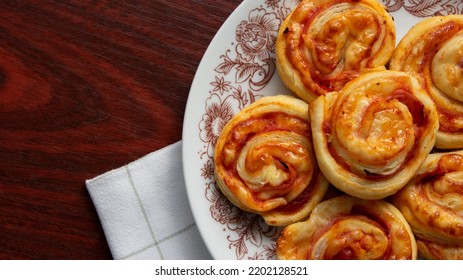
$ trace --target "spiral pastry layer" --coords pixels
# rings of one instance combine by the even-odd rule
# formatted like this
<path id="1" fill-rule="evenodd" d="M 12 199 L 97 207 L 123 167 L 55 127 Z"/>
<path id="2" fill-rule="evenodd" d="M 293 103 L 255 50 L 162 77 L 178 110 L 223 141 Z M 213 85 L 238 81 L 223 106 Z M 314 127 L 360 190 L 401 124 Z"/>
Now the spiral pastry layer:
<path id="1" fill-rule="evenodd" d="M 365 73 L 348 83 L 341 91 L 329 93 L 316 99 L 310 106 L 310 113 L 314 147 L 319 166 L 324 175 L 334 186 L 350 195 L 366 199 L 380 199 L 395 193 L 409 181 L 430 152 L 435 142 L 438 125 L 437 113 L 434 104 L 415 78 L 403 72 L 385 70 Z"/>
<path id="2" fill-rule="evenodd" d="M 293 97 L 281 95 L 275 96 L 263 97 L 240 112 L 224 127 L 216 144 L 214 157 L 216 182 L 224 194 L 230 201 L 243 210 L 260 214 L 269 225 L 284 225 L 295 222 L 307 217 L 310 212 L 322 198 L 328 187 L 328 183 L 318 168 L 312 145 L 310 124 L 308 117 L 308 104 L 301 100 Z"/>
<path id="3" fill-rule="evenodd" d="M 303 0 L 284 21 L 280 27 L 276 42 L 276 52 L 277 68 L 281 78 L 286 86 L 306 102 L 310 102 L 317 97 L 335 90 L 339 90 L 351 79 L 358 76 L 362 69 L 382 67 L 389 61 L 395 47 L 395 28 L 392 18 L 378 0 Z"/>
<path id="4" fill-rule="evenodd" d="M 442 149 L 456 149 L 463 148 L 463 15 L 451 15 L 428 18 L 422 21 L 413 27 L 398 44 L 390 63 L 390 69 L 404 71 L 416 77 L 435 103 L 438 110 L 440 126 L 435 145 Z"/>
<path id="5" fill-rule="evenodd" d="M 412 180 L 402 189 L 392 197 L 392 202 L 402 213 L 411 226 L 417 240 L 419 255 L 429 259 L 463 259 L 463 150 L 445 153 L 438 153 L 429 155 Z"/>
<path id="6" fill-rule="evenodd" d="M 393 205 L 382 200 L 365 200 L 346 195 L 342 195 L 322 202 L 314 208 L 308 220 L 287 226 L 282 231 L 277 241 L 276 253 L 278 259 L 289 259 L 293 260 L 304 259 L 320 260 L 329 259 L 396 259 L 401 260 L 416 259 L 417 255 L 416 241 L 410 228 L 403 216 Z"/>

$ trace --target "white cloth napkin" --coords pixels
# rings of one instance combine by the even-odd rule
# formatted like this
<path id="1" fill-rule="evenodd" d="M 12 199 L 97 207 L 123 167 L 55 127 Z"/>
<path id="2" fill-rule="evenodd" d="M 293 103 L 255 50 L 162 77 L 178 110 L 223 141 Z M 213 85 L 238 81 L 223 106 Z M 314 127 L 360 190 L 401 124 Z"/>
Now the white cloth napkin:
<path id="1" fill-rule="evenodd" d="M 127 165 L 101 175 L 86 182 L 87 189 L 95 206 L 105 234 L 113 259 L 166 259 L 171 260 L 180 259 L 184 260 L 193 259 L 212 259 L 204 244 L 194 221 L 187 198 L 182 171 L 181 142 L 180 141 L 145 156 Z"/>

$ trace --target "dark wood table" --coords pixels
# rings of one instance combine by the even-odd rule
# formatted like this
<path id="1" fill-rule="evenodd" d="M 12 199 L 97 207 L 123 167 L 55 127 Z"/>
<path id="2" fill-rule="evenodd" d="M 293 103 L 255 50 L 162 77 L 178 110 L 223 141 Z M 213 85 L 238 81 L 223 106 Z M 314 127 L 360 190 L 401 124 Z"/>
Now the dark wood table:
<path id="1" fill-rule="evenodd" d="M 222 24 L 241 1 L 186 0 L 106 1 L 19 1 L 1 0 L 0 5 L 0 259 L 110 259 L 111 255 L 97 215 L 85 186 L 85 180 L 126 164 L 151 152 L 180 140 L 184 113 L 190 87 L 197 67 L 209 43 Z"/>

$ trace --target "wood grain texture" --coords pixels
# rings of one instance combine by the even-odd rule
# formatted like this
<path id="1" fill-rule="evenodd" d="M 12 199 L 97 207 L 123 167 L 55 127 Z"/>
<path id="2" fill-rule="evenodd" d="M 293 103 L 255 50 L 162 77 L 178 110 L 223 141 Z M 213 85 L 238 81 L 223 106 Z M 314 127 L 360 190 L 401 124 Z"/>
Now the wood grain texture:
<path id="1" fill-rule="evenodd" d="M 198 65 L 209 43 L 225 20 L 241 1 L 184 0 L 176 1 L 157 0 L 137 1 L 19 1 L 2 0 L 0 4 L 0 259 L 110 259 L 111 257 L 98 217 L 85 187 L 85 180 L 128 163 L 148 153 L 180 140 L 185 107 L 191 83 Z"/>

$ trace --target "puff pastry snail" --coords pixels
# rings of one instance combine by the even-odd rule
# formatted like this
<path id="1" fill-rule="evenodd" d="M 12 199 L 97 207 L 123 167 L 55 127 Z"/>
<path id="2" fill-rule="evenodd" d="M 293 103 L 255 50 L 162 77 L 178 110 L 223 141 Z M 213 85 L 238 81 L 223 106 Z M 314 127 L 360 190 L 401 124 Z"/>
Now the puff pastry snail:
<path id="1" fill-rule="evenodd" d="M 260 214 L 267 224 L 279 226 L 286 225 L 306 218 L 315 205 L 321 201 L 328 187 L 328 183 L 319 170 L 313 150 L 308 112 L 308 104 L 297 98 L 283 95 L 263 97 L 238 113 L 223 129 L 216 144 L 214 158 L 216 182 L 223 193 L 231 202 L 243 210 Z"/>
<path id="2" fill-rule="evenodd" d="M 418 251 L 421 256 L 428 259 L 458 259 L 463 260 L 463 151 L 431 154 L 420 168 L 415 177 L 402 189 L 392 197 L 392 203 L 401 211 L 413 230 L 418 244 Z"/>
<path id="3" fill-rule="evenodd" d="M 329 93 L 318 98 L 310 104 L 310 114 L 315 152 L 319 166 L 324 175 L 334 186 L 350 195 L 366 199 L 381 199 L 393 194 L 401 188 L 411 179 L 432 149 L 434 145 L 438 128 L 438 119 L 435 105 L 415 78 L 403 72 L 385 70 L 366 73 L 346 84 L 342 91 Z"/>
<path id="4" fill-rule="evenodd" d="M 417 258 L 417 247 L 415 239 L 410 227 L 400 212 L 391 204 L 382 200 L 365 200 L 346 195 L 342 195 L 322 202 L 314 208 L 308 220 L 287 226 L 283 229 L 277 241 L 276 254 L 278 259 L 295 260 L 306 259 L 317 260 L 340 259 L 385 259 L 408 260 Z"/>
<path id="5" fill-rule="evenodd" d="M 398 44 L 390 63 L 390 69 L 404 71 L 417 77 L 436 105 L 439 116 L 440 126 L 435 145 L 442 149 L 458 149 L 463 148 L 463 15 L 451 15 L 447 16 L 438 16 L 426 19 L 420 22 L 411 29 Z"/>
<path id="6" fill-rule="evenodd" d="M 396 35 L 393 19 L 378 0 L 303 0 L 298 5 L 286 18 L 280 27 L 276 42 L 276 53 L 277 69 L 284 84 L 292 91 L 306 102 L 310 102 L 317 97 L 333 90 L 339 90 L 351 79 L 358 76 L 361 70 L 380 67 L 384 69 L 384 65 L 389 61 L 395 47 Z"/>

